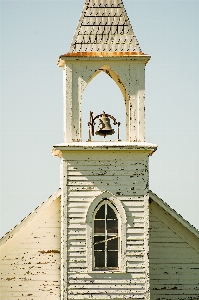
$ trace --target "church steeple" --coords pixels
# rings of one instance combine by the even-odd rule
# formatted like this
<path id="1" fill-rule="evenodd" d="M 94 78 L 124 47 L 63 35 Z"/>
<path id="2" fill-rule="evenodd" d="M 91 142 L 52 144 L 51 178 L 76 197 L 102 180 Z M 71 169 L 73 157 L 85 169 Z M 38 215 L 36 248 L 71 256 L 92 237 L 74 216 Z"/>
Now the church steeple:
<path id="1" fill-rule="evenodd" d="M 59 57 L 58 65 L 64 69 L 64 142 L 82 142 L 82 121 L 81 116 L 82 96 L 85 89 L 89 82 L 100 72 L 104 72 L 112 78 L 121 90 L 124 98 L 124 104 L 126 108 L 126 142 L 145 142 L 145 66 L 151 57 L 143 53 L 140 48 L 132 28 L 123 4 L 122 0 L 86 0 L 83 9 L 81 16 L 68 53 L 64 54 Z M 98 114 L 102 112 L 95 112 Z"/>
<path id="2" fill-rule="evenodd" d="M 69 50 L 69 53 L 92 52 L 132 52 L 141 53 L 141 49 L 134 33 L 125 9 L 122 0 L 86 0 L 83 9 L 80 19 Z"/>
<path id="3" fill-rule="evenodd" d="M 145 65 L 151 57 L 142 53 L 133 31 L 121 0 L 86 0 L 81 17 L 68 53 L 60 56 L 58 65 L 63 68 L 64 80 L 64 143 L 53 147 L 53 154 L 61 157 L 61 187 L 62 191 L 61 202 L 61 235 L 62 239 L 61 260 L 61 300 L 72 299 L 123 299 L 132 298 L 150 300 L 149 283 L 149 269 L 148 258 L 149 240 L 148 157 L 156 150 L 157 146 L 145 142 Z M 126 140 L 108 141 L 104 140 L 92 141 L 90 137 L 87 142 L 82 141 L 82 96 L 86 87 L 99 72 L 104 72 L 111 77 L 121 90 L 124 100 L 123 104 L 126 108 Z M 113 132 L 107 118 L 113 118 L 111 111 L 106 111 L 106 104 L 103 113 L 100 117 L 101 122 L 96 134 L 105 135 L 103 124 L 108 132 Z M 93 135 L 95 121 L 101 112 L 96 111 L 94 116 L 90 112 L 90 135 Z M 114 99 L 110 98 L 111 102 L 114 106 Z M 95 101 L 95 92 L 92 99 Z M 102 91 L 104 86 L 99 86 Z"/>

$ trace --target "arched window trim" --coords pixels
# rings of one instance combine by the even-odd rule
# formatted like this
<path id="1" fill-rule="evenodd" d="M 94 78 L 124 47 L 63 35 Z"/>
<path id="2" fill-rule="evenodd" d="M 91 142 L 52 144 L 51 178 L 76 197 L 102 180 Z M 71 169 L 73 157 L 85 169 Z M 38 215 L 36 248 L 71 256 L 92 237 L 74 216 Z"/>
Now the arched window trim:
<path id="1" fill-rule="evenodd" d="M 129 88 L 128 82 L 125 82 L 125 73 L 123 72 L 120 74 L 118 74 L 114 67 L 114 66 L 112 63 L 110 66 L 106 64 L 102 64 L 104 65 L 98 65 L 100 66 L 96 69 L 92 68 L 88 71 L 88 68 L 86 74 L 85 71 L 82 75 L 82 78 L 84 82 L 84 84 L 82 84 L 82 93 L 83 93 L 89 83 L 101 72 L 103 72 L 107 74 L 115 83 L 119 88 L 123 96 L 124 100 L 125 103 L 129 101 L 130 99 L 130 91 L 128 91 L 128 86 Z"/>
<path id="2" fill-rule="evenodd" d="M 126 216 L 125 211 L 121 203 L 117 197 L 110 193 L 105 191 L 94 199 L 90 205 L 88 209 L 85 221 L 86 221 L 87 235 L 87 268 L 88 272 L 101 272 L 99 271 L 101 270 L 94 270 L 93 249 L 93 223 L 94 217 L 96 213 L 96 207 L 97 209 L 100 203 L 100 208 L 106 200 L 113 207 L 115 212 L 117 212 L 118 220 L 118 230 L 120 233 L 121 241 L 120 239 L 119 260 L 119 265 L 116 271 L 112 269 L 104 271 L 103 268 L 101 271 L 105 272 L 126 272 Z"/>

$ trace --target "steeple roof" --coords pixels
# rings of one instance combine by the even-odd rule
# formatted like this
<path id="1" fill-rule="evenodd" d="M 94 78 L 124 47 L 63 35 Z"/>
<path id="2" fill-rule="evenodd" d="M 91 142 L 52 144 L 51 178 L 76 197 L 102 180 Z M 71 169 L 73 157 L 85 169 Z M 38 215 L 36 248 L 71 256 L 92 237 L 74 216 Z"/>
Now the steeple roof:
<path id="1" fill-rule="evenodd" d="M 134 33 L 125 9 L 122 0 L 86 0 L 84 5 L 83 10 L 72 41 L 69 51 L 68 55 L 72 54 L 72 56 L 76 53 L 80 55 L 81 52 L 83 55 L 88 52 L 94 55 L 94 53 L 102 53 L 119 52 L 127 55 L 131 53 L 138 54 L 142 54 L 139 44 Z"/>

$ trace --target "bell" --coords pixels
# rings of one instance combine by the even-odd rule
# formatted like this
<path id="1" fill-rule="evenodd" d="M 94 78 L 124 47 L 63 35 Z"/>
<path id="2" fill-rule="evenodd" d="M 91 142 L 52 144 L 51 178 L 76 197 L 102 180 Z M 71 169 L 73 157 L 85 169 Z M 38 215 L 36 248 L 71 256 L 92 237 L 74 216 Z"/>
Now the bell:
<path id="1" fill-rule="evenodd" d="M 103 112 L 102 116 L 99 119 L 99 125 L 97 131 L 94 133 L 97 135 L 104 136 L 104 139 L 106 135 L 111 135 L 115 133 L 115 132 L 114 128 L 113 130 L 110 123 L 110 119 L 108 118 L 104 112 Z"/>

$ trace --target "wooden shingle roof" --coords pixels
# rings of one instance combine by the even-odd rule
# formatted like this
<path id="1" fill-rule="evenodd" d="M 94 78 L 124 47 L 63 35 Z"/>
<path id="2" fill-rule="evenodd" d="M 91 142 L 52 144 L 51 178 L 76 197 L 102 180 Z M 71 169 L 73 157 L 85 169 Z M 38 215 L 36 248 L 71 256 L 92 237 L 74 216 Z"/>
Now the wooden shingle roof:
<path id="1" fill-rule="evenodd" d="M 125 9 L 122 0 L 86 0 L 84 5 L 83 10 L 72 41 L 69 51 L 69 56 L 78 53 L 101 53 L 105 52 L 107 53 L 111 52 L 112 53 L 116 52 L 121 53 L 129 53 L 142 54 L 139 44 L 134 33 Z"/>

